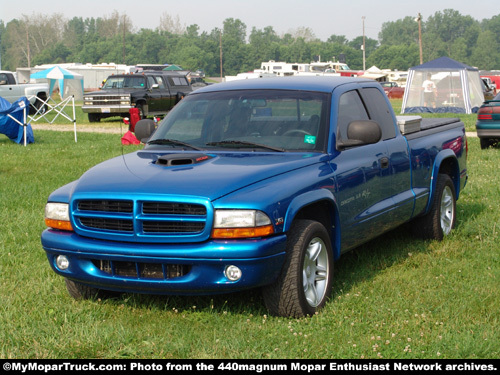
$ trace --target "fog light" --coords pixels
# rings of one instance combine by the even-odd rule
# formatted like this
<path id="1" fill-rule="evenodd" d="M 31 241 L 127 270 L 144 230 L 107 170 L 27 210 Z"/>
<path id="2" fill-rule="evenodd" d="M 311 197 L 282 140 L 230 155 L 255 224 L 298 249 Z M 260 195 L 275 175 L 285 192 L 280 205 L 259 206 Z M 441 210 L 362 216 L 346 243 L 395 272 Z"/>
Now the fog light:
<path id="1" fill-rule="evenodd" d="M 232 265 L 228 266 L 227 266 L 225 270 L 225 277 L 231 281 L 235 281 L 239 280 L 242 276 L 242 272 L 237 266 Z"/>
<path id="2" fill-rule="evenodd" d="M 56 259 L 56 263 L 57 267 L 61 270 L 65 270 L 69 268 L 69 261 L 67 257 L 63 255 L 59 255 Z"/>

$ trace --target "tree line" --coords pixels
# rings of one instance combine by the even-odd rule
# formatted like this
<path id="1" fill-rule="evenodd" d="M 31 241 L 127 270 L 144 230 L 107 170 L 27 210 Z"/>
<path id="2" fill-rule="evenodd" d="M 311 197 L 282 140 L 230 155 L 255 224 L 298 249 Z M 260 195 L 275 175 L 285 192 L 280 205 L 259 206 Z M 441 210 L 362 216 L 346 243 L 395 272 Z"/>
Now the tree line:
<path id="1" fill-rule="evenodd" d="M 377 40 L 360 36 L 349 41 L 344 35 L 332 35 L 325 41 L 321 41 L 310 28 L 299 28 L 279 36 L 271 25 L 260 30 L 253 27 L 247 36 L 247 25 L 238 19 L 228 18 L 223 21 L 223 25 L 208 32 L 201 32 L 198 25 L 183 26 L 178 17 L 163 13 L 160 17 L 159 26 L 154 29 L 141 28 L 137 30 L 128 16 L 115 11 L 109 16 L 87 18 L 77 17 L 68 20 L 60 13 L 24 15 L 5 24 L 0 19 L 0 58 L 2 70 L 15 70 L 19 67 L 32 67 L 36 65 L 78 62 L 95 64 L 112 62 L 130 65 L 175 63 L 189 70 L 203 69 L 208 76 L 231 75 L 252 70 L 260 67 L 261 62 L 270 60 L 303 63 L 312 62 L 317 55 L 324 61 L 343 57 L 352 69 L 362 69 L 364 64 L 367 68 L 374 65 L 382 69 L 404 70 L 420 64 L 420 44 L 424 63 L 445 55 L 460 62 L 486 70 L 500 69 L 500 14 L 479 21 L 452 9 L 437 12 L 421 21 L 421 33 L 414 17 L 409 16 L 395 21 L 388 21 L 383 24 Z M 363 61 L 363 38 L 366 59 Z"/>

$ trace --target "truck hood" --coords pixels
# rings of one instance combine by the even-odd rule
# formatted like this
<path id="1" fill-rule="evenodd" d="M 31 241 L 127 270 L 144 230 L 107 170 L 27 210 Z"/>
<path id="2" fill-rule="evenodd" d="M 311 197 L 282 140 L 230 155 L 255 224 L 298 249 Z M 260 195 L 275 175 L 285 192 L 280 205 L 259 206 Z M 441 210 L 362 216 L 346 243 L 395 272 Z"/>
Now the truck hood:
<path id="1" fill-rule="evenodd" d="M 231 153 L 211 154 L 189 153 L 161 153 L 149 151 L 140 151 L 117 157 L 97 165 L 85 173 L 75 184 L 73 193 L 79 196 L 110 195 L 132 194 L 136 196 L 168 195 L 200 197 L 213 201 L 244 187 L 265 179 L 313 164 L 320 162 L 325 159 L 328 155 L 316 153 Z M 193 160 L 193 164 L 176 165 L 190 159 Z"/>

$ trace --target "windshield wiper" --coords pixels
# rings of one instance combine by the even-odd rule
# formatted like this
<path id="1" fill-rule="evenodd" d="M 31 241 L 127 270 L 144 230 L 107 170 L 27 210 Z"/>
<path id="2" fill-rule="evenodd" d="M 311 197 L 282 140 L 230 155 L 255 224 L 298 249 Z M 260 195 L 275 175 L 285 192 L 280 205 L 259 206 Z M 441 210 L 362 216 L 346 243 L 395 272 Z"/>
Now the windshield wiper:
<path id="1" fill-rule="evenodd" d="M 148 141 L 147 144 L 150 145 L 175 145 L 188 147 L 192 149 L 200 151 L 204 149 L 192 145 L 182 141 L 171 139 L 153 139 L 155 140 Z"/>
<path id="2" fill-rule="evenodd" d="M 282 148 L 275 147 L 262 144 L 245 141 L 227 140 L 228 141 L 224 141 L 212 142 L 208 143 L 205 145 L 211 146 L 215 146 L 234 145 L 238 145 L 252 147 L 262 148 L 274 151 L 281 152 L 285 152 L 286 150 Z"/>

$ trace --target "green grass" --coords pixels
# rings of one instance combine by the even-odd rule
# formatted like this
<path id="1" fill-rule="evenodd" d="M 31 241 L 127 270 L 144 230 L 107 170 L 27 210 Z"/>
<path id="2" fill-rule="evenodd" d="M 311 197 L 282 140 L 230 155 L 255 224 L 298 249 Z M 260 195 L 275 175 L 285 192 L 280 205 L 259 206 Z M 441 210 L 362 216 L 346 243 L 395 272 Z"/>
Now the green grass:
<path id="1" fill-rule="evenodd" d="M 47 197 L 53 190 L 79 177 L 85 170 L 101 161 L 139 148 L 134 146 L 121 147 L 119 135 L 80 133 L 75 144 L 72 132 L 35 131 L 35 143 L 24 148 L 0 135 L 0 283 L 0 358 L 344 358 L 496 358 L 500 356 L 499 248 L 500 216 L 497 203 L 500 195 L 500 149 L 480 150 L 478 138 L 469 138 L 469 182 L 458 203 L 458 224 L 456 230 L 442 242 L 424 241 L 413 238 L 406 228 L 389 233 L 343 256 L 336 265 L 334 291 L 324 310 L 316 316 L 300 319 L 287 319 L 268 316 L 258 290 L 227 295 L 197 297 L 126 295 L 116 299 L 75 301 L 66 292 L 63 278 L 55 274 L 50 268 L 40 243 L 40 234 L 44 230 L 43 211 Z M 466 120 L 473 124 L 475 115 L 469 115 Z"/>

